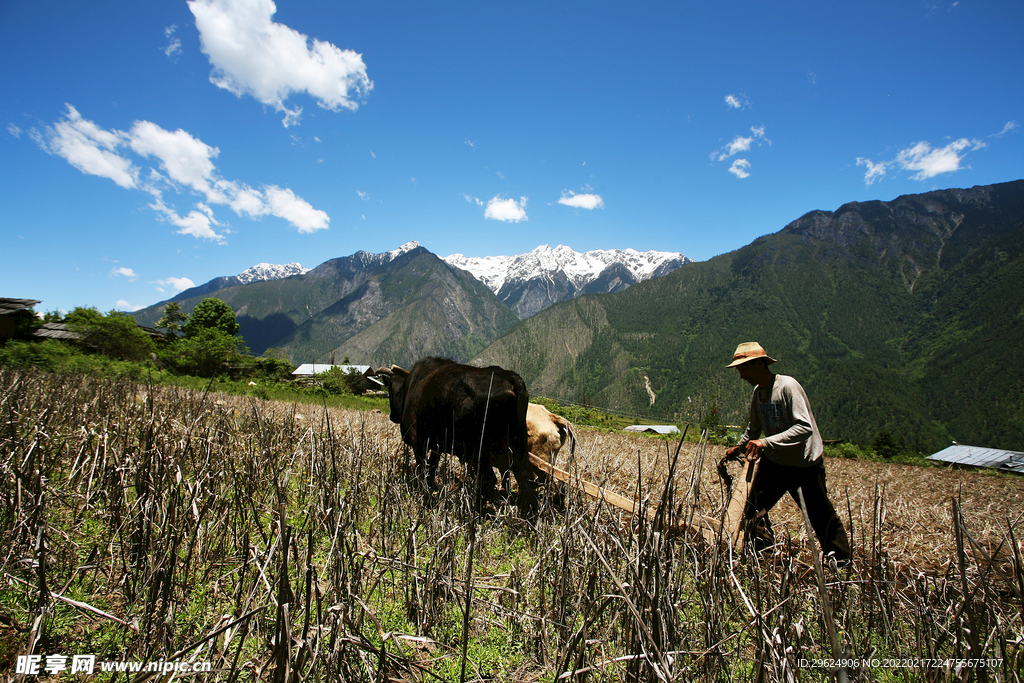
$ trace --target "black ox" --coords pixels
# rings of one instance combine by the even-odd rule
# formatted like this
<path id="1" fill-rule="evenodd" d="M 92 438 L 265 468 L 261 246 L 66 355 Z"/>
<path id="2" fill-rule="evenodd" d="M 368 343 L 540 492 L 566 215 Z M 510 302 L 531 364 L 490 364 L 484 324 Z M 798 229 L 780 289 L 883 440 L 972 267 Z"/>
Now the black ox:
<path id="1" fill-rule="evenodd" d="M 536 507 L 536 496 L 530 477 L 527 452 L 527 410 L 529 395 L 524 382 L 517 373 L 495 366 L 482 368 L 465 365 L 446 359 L 431 357 L 417 361 L 409 372 L 397 366 L 379 369 L 377 373 L 388 387 L 391 421 L 400 425 L 403 441 L 412 447 L 418 469 L 426 468 L 426 483 L 432 490 L 440 453 L 451 453 L 467 464 L 470 474 L 477 477 L 480 493 L 485 496 L 492 492 L 497 482 L 492 467 L 498 467 L 503 474 L 510 470 L 517 478 L 520 509 L 531 510 Z"/>

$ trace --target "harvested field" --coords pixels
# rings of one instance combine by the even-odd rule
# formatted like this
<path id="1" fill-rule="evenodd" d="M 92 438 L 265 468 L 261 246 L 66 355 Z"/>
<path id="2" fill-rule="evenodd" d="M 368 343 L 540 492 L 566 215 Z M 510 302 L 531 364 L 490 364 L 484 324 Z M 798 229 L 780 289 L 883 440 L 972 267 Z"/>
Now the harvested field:
<path id="1" fill-rule="evenodd" d="M 847 680 L 1020 680 L 1024 664 L 1023 480 L 1000 476 L 848 461 L 827 462 L 831 496 L 851 529 L 856 555 L 852 568 L 815 570 L 798 509 L 786 500 L 772 514 L 782 542 L 772 553 L 741 555 L 685 534 L 669 536 L 569 490 L 562 506 L 548 506 L 534 521 L 521 520 L 512 499 L 497 498 L 480 517 L 460 481 L 461 467 L 449 457 L 439 474 L 443 491 L 429 496 L 409 473 L 397 427 L 379 413 L 330 410 L 132 383 L 0 369 L 0 529 L 6 550 L 0 563 L 0 668 L 14 677 L 38 654 L 39 678 L 70 675 L 72 656 L 95 655 L 96 676 L 106 663 L 158 664 L 166 672 L 128 674 L 136 680 L 170 676 L 166 665 L 209 667 L 208 680 L 580 680 L 817 681 L 830 677 L 825 660 L 844 658 Z M 558 465 L 611 490 L 655 506 L 668 493 L 663 513 L 674 523 L 692 514 L 717 515 L 723 496 L 714 465 L 723 451 L 705 445 L 683 444 L 671 483 L 665 486 L 677 443 L 581 430 L 575 462 Z"/>
<path id="2" fill-rule="evenodd" d="M 957 553 L 953 532 L 953 498 L 959 499 L 967 530 L 986 552 L 1008 559 L 1013 553 L 1006 541 L 1008 520 L 1016 526 L 1024 521 L 1024 477 L 981 470 L 958 470 L 828 458 L 825 463 L 830 497 L 850 531 L 858 554 L 870 548 L 876 502 L 880 505 L 881 523 L 874 529 L 887 556 L 900 565 L 917 570 L 942 571 Z M 580 429 L 577 459 L 581 476 L 627 496 L 641 485 L 643 491 L 665 480 L 672 453 L 667 453 L 668 442 L 630 434 L 609 434 Z M 715 510 L 722 506 L 722 492 L 714 465 L 725 455 L 725 447 L 708 446 L 701 475 L 703 509 Z M 806 539 L 800 508 L 786 495 L 770 514 L 777 532 L 784 529 L 795 539 Z M 688 478 L 693 467 L 694 445 L 684 445 L 677 468 Z"/>

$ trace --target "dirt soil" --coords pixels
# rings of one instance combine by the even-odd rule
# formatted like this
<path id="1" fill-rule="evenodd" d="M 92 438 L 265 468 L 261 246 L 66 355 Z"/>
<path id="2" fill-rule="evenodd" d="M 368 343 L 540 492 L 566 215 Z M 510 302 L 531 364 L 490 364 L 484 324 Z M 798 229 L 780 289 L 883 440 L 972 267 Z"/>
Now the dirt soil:
<path id="1" fill-rule="evenodd" d="M 956 541 L 953 530 L 953 499 L 958 499 L 969 535 L 990 554 L 997 552 L 1004 559 L 1012 553 L 1007 531 L 1012 522 L 1017 546 L 1024 555 L 1024 477 L 983 470 L 960 470 L 826 458 L 826 475 L 830 496 L 850 534 L 857 555 L 871 553 L 872 539 L 877 538 L 878 548 L 897 564 L 923 571 L 942 571 L 956 555 Z M 641 490 L 653 501 L 659 499 L 677 443 L 636 435 L 614 434 L 578 429 L 580 442 L 576 455 L 576 466 L 584 477 L 625 496 L 634 497 Z M 713 514 L 722 506 L 722 487 L 714 466 L 725 454 L 725 447 L 706 446 L 700 480 L 702 513 Z M 799 507 L 787 496 L 776 506 L 771 515 L 777 534 L 783 530 L 802 543 L 805 536 Z M 685 494 L 693 474 L 694 460 L 701 454 L 696 444 L 684 443 L 676 466 L 677 498 Z M 564 448 L 557 465 L 567 467 L 568 457 Z"/>

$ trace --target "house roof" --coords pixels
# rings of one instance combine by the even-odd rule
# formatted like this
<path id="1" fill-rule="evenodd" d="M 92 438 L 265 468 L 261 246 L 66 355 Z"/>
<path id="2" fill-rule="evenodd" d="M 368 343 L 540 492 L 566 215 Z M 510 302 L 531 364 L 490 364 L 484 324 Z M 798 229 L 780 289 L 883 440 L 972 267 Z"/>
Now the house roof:
<path id="1" fill-rule="evenodd" d="M 1024 453 L 1020 452 L 964 445 L 955 444 L 928 457 L 928 459 L 962 465 L 996 468 L 1001 470 L 1024 474 Z"/>
<path id="2" fill-rule="evenodd" d="M 307 376 L 321 373 L 329 370 L 335 366 L 346 373 L 353 369 L 360 374 L 365 374 L 371 367 L 367 365 L 343 365 L 321 364 L 303 364 L 293 371 L 293 375 Z"/>
<path id="3" fill-rule="evenodd" d="M 4 315 L 24 310 L 32 309 L 35 305 L 42 302 L 36 300 L 26 299 L 0 298 L 0 315 Z"/>
<path id="4" fill-rule="evenodd" d="M 33 336 L 45 338 L 64 340 L 74 340 L 79 339 L 81 335 L 69 329 L 65 323 L 55 322 L 44 323 L 44 324 L 33 332 Z"/>
<path id="5" fill-rule="evenodd" d="M 674 425 L 632 425 L 625 428 L 624 431 L 632 432 L 651 433 L 655 433 L 664 435 L 680 433 L 680 430 Z"/>

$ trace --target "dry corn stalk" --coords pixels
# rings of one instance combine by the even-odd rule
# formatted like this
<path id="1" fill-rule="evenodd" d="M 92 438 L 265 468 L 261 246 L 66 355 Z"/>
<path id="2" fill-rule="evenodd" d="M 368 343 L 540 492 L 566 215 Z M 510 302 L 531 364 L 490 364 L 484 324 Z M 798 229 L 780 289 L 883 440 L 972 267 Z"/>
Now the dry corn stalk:
<path id="1" fill-rule="evenodd" d="M 756 461 L 723 461 L 717 470 L 728 490 L 726 497 L 727 505 L 723 519 L 724 523 L 723 532 L 719 535 L 720 519 L 699 514 L 693 524 L 677 524 L 663 530 L 671 532 L 689 531 L 701 535 L 707 542 L 714 542 L 721 536 L 722 541 L 731 542 L 738 550 L 742 548 L 743 536 L 743 512 L 757 465 Z M 575 476 L 566 471 L 553 465 L 540 456 L 529 453 L 530 463 L 553 478 L 581 490 L 588 496 L 606 503 L 635 517 L 642 507 L 633 500 Z M 657 508 L 648 506 L 645 512 L 646 519 L 652 523 L 657 523 Z"/>

